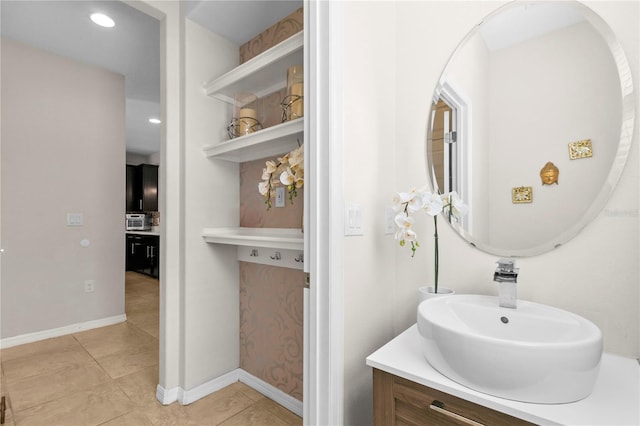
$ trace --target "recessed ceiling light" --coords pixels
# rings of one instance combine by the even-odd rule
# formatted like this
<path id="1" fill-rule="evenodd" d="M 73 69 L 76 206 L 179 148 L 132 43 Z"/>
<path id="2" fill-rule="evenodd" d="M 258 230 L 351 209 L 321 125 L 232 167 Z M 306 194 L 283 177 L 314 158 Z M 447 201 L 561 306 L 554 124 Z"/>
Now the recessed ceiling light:
<path id="1" fill-rule="evenodd" d="M 150 118 L 149 121 L 150 123 L 155 124 L 160 124 L 161 122 L 161 120 L 157 118 Z"/>
<path id="2" fill-rule="evenodd" d="M 115 23 L 113 19 L 106 15 L 101 13 L 94 13 L 90 15 L 90 19 L 96 24 L 103 27 L 110 28 L 115 26 Z"/>

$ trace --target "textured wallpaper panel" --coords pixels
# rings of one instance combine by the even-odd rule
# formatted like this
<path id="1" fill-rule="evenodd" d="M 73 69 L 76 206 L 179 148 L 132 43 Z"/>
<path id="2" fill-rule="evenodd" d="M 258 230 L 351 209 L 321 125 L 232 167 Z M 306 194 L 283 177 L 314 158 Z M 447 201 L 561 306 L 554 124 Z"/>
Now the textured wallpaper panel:
<path id="1" fill-rule="evenodd" d="M 261 33 L 256 36 L 240 47 L 239 52 L 239 58 L 241 64 L 274 46 L 284 40 L 297 33 L 303 29 L 303 9 L 300 8 Z"/>
<path id="2" fill-rule="evenodd" d="M 287 197 L 285 207 L 281 208 L 277 208 L 274 203 L 270 210 L 267 210 L 264 202 L 264 198 L 258 191 L 258 184 L 261 180 L 262 170 L 264 168 L 266 159 L 256 160 L 256 161 L 240 163 L 240 226 L 245 227 L 256 227 L 260 228 L 264 227 L 275 228 L 302 228 L 303 208 L 303 189 L 298 190 L 298 195 L 294 200 L 292 205 Z M 274 160 L 277 158 L 269 158 Z"/>
<path id="3" fill-rule="evenodd" d="M 243 262 L 239 262 L 240 274 L 240 367 L 302 402 L 303 396 L 303 286 L 305 279 L 304 273 L 298 270 Z M 266 209 L 264 198 L 257 190 L 266 160 L 277 160 L 277 156 L 240 164 L 240 227 L 302 228 L 303 212 L 303 190 L 295 198 L 293 204 L 287 199 L 285 207 Z M 303 19 L 301 8 L 259 35 L 240 48 L 240 62 L 244 62 L 301 30 Z M 261 124 L 266 128 L 281 123 L 281 112 L 280 103 L 286 94 L 286 88 L 259 99 L 256 106 Z"/>
<path id="4" fill-rule="evenodd" d="M 303 397 L 303 286 L 305 278 L 302 271 L 286 268 L 273 267 L 240 261 L 240 367 L 246 371 L 301 401 Z"/>

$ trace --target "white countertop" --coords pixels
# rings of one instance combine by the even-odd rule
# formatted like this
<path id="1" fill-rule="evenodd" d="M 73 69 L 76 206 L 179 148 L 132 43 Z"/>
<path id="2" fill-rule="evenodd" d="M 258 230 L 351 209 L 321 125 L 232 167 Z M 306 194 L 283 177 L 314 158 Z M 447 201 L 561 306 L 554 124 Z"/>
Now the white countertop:
<path id="1" fill-rule="evenodd" d="M 488 395 L 472 390 L 445 377 L 431 367 L 422 354 L 420 336 L 415 324 L 368 357 L 366 361 L 367 365 L 495 410 L 541 425 L 609 425 L 640 425 L 640 367 L 637 360 L 604 353 L 600 371 L 593 393 L 583 400 L 566 404 L 536 404 L 513 401 Z"/>

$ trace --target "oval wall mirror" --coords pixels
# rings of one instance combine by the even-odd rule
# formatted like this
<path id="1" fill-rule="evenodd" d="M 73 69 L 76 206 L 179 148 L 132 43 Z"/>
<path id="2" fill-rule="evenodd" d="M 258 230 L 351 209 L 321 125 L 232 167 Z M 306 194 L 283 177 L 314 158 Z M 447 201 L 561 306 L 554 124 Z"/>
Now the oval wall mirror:
<path id="1" fill-rule="evenodd" d="M 530 256 L 542 253 L 564 244 L 572 238 L 603 209 L 622 172 L 632 138 L 634 114 L 633 83 L 625 55 L 607 24 L 594 12 L 578 2 L 512 2 L 490 15 L 467 35 L 452 55 L 437 84 L 428 124 L 427 160 L 432 188 L 440 193 L 456 190 L 470 209 L 467 215 L 451 226 L 467 241 L 483 251 L 500 256 Z"/>

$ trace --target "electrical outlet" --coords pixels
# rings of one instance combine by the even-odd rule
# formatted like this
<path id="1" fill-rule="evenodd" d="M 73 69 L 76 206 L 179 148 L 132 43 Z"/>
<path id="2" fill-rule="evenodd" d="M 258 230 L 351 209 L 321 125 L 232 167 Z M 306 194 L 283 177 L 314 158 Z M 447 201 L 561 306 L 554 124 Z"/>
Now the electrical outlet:
<path id="1" fill-rule="evenodd" d="M 84 288 L 85 292 L 94 292 L 95 288 L 95 284 L 93 280 L 86 280 L 84 283 Z"/>
<path id="2" fill-rule="evenodd" d="M 285 188 L 283 187 L 276 187 L 275 195 L 275 207 L 284 207 L 285 205 Z"/>

